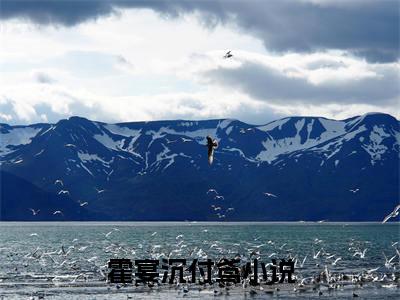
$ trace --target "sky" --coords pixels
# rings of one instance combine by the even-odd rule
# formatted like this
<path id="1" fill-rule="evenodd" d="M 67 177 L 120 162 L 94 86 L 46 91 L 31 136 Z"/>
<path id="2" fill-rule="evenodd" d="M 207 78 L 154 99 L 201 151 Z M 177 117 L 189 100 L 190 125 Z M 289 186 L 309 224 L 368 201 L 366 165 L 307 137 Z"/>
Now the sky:
<path id="1" fill-rule="evenodd" d="M 370 112 L 384 112 L 400 118 L 399 1 L 378 0 L 229 0 L 134 1 L 108 0 L 0 0 L 0 123 L 16 124 L 51 123 L 76 115 L 103 122 L 120 122 L 183 119 L 195 120 L 221 118 L 235 118 L 251 124 L 265 124 L 273 120 L 289 116 L 319 116 L 336 119 L 343 119 Z M 234 56 L 225 60 L 224 55 L 229 49 Z"/>

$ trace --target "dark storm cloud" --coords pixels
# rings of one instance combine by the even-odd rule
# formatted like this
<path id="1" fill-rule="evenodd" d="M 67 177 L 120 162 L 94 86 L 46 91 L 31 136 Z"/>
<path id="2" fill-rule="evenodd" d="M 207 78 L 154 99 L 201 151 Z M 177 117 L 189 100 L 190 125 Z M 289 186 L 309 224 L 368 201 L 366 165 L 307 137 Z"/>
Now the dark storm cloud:
<path id="1" fill-rule="evenodd" d="M 205 1 L 196 0 L 190 1 L 154 1 L 88 0 L 84 1 L 20 0 L 1 0 L 1 19 L 20 18 L 25 18 L 39 24 L 56 24 L 69 26 L 115 13 L 120 9 L 129 8 L 149 8 L 159 13 L 164 17 L 178 17 L 186 13 L 195 12 L 201 12 L 201 23 L 207 26 L 213 26 L 219 23 L 232 23 L 237 25 L 240 30 L 262 39 L 267 49 L 279 52 L 293 51 L 297 52 L 314 51 L 328 49 L 343 49 L 363 57 L 372 62 L 387 62 L 397 60 L 399 56 L 399 2 L 395 0 L 373 1 L 375 0 L 331 1 L 312 2 L 283 0 L 271 1 L 252 0 L 244 1 L 229 1 L 225 0 Z"/>
<path id="2" fill-rule="evenodd" d="M 353 80 L 339 81 L 332 80 L 317 85 L 310 82 L 305 78 L 294 77 L 290 77 L 276 70 L 269 67 L 251 62 L 245 62 L 239 67 L 234 69 L 220 68 L 203 73 L 202 75 L 211 82 L 237 88 L 257 99 L 276 104 L 299 104 L 303 103 L 312 104 L 329 104 L 334 103 L 351 104 L 391 105 L 395 105 L 400 93 L 400 77 L 397 66 L 379 65 L 375 71 L 379 76 L 359 78 L 354 78 Z"/>

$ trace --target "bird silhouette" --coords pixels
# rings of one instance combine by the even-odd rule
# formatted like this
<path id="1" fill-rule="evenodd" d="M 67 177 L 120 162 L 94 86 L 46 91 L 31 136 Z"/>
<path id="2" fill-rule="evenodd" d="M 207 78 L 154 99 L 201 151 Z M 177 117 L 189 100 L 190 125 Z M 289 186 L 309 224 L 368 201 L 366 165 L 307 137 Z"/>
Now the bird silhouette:
<path id="1" fill-rule="evenodd" d="M 216 140 L 214 140 L 209 136 L 207 136 L 207 140 L 208 154 L 208 161 L 210 165 L 214 162 L 213 161 L 214 149 L 218 147 L 218 144 Z"/>
<path id="2" fill-rule="evenodd" d="M 225 59 L 229 58 L 233 56 L 231 53 L 231 50 L 227 52 L 224 56 Z"/>

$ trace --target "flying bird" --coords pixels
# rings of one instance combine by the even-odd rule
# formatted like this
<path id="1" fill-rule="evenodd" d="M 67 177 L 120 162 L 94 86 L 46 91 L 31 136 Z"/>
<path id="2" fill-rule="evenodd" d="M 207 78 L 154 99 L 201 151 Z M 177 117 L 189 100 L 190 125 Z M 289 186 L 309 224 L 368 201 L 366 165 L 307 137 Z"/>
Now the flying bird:
<path id="1" fill-rule="evenodd" d="M 37 215 L 40 211 L 40 209 L 36 210 L 32 209 L 34 208 L 29 208 L 29 210 L 31 210 L 33 216 Z"/>
<path id="2" fill-rule="evenodd" d="M 60 194 L 66 195 L 70 195 L 69 191 L 67 190 L 60 190 L 58 193 L 58 195 L 62 195 Z"/>
<path id="3" fill-rule="evenodd" d="M 214 189 L 209 189 L 207 192 L 207 194 L 212 193 L 216 193 L 214 194 L 218 195 L 218 192 Z"/>
<path id="4" fill-rule="evenodd" d="M 230 58 L 234 55 L 231 54 L 231 50 L 229 50 L 224 56 L 225 59 Z"/>
<path id="5" fill-rule="evenodd" d="M 59 179 L 58 179 L 54 182 L 55 186 L 57 184 L 61 184 L 59 185 L 64 186 L 63 181 Z"/>
<path id="6" fill-rule="evenodd" d="M 55 212 L 54 210 L 53 215 L 62 215 L 63 217 L 63 215 L 62 211 L 58 210 L 56 211 Z"/>
<path id="7" fill-rule="evenodd" d="M 358 256 L 363 259 L 364 258 L 365 258 L 366 251 L 369 249 L 364 249 L 363 251 L 359 250 L 356 251 L 353 255 L 353 257 Z"/>
<path id="8" fill-rule="evenodd" d="M 213 161 L 214 149 L 218 147 L 218 143 L 215 139 L 214 141 L 210 136 L 207 136 L 207 140 L 208 154 L 208 161 L 210 165 L 211 165 Z"/>
<path id="9" fill-rule="evenodd" d="M 83 202 L 82 201 L 78 201 L 81 207 L 86 206 L 84 205 L 88 205 L 88 202 L 87 201 Z"/>
<path id="10" fill-rule="evenodd" d="M 360 190 L 357 188 L 355 189 L 350 189 L 349 191 L 353 193 L 356 193 Z"/>
<path id="11" fill-rule="evenodd" d="M 265 192 L 263 194 L 268 197 L 275 197 L 276 199 L 277 196 L 271 193 Z"/>
<path id="12" fill-rule="evenodd" d="M 336 265 L 338 261 L 342 259 L 341 257 L 337 258 L 332 264 L 334 267 Z"/>
<path id="13" fill-rule="evenodd" d="M 390 218 L 394 218 L 399 215 L 400 205 L 400 204 L 395 207 L 395 208 L 390 214 L 386 216 L 382 222 L 382 224 L 386 223 Z"/>

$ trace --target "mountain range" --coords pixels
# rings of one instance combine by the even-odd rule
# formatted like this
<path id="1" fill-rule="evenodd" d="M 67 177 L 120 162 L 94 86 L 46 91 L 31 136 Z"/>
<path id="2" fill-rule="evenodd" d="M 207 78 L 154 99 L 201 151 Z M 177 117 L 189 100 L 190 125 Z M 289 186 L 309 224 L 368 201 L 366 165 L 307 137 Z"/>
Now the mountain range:
<path id="1" fill-rule="evenodd" d="M 0 220 L 50 220 L 189 221 L 381 221 L 399 202 L 399 174 L 400 138 L 399 121 L 389 114 L 370 113 L 343 120 L 333 120 L 320 117 L 290 117 L 271 122 L 265 125 L 252 125 L 233 119 L 222 119 L 198 121 L 178 120 L 108 124 L 79 117 L 72 117 L 53 124 L 37 124 L 22 126 L 0 125 Z M 216 139 L 219 145 L 215 152 L 213 165 L 208 165 L 206 141 L 207 134 Z"/>

